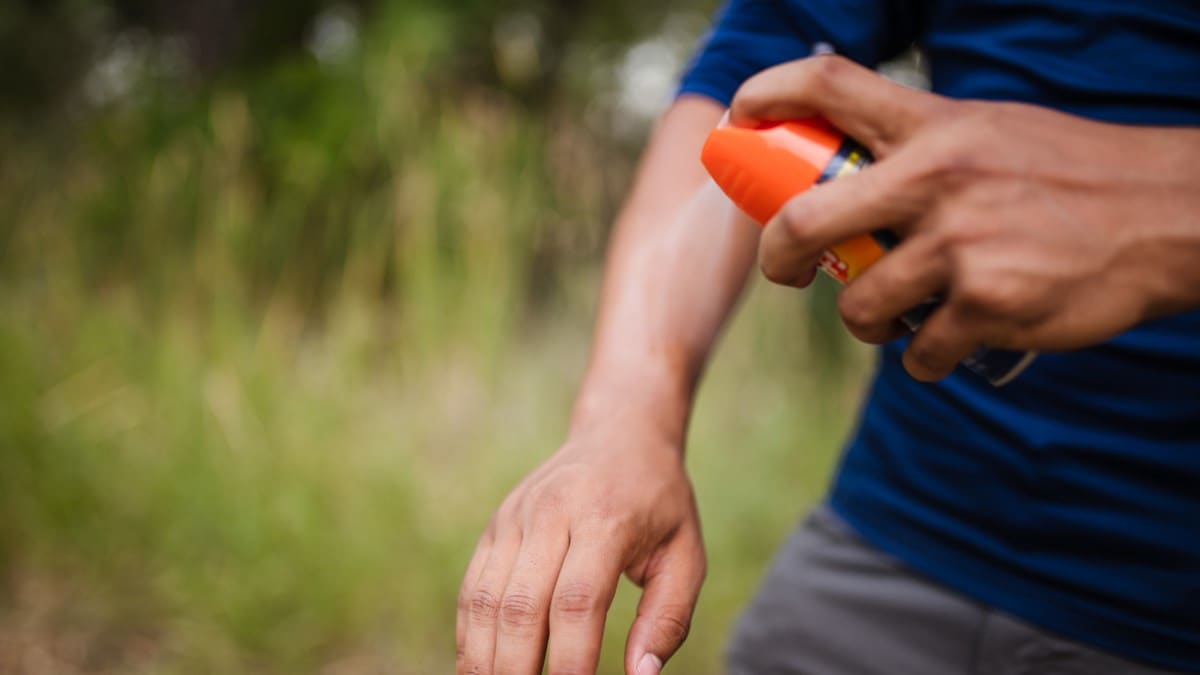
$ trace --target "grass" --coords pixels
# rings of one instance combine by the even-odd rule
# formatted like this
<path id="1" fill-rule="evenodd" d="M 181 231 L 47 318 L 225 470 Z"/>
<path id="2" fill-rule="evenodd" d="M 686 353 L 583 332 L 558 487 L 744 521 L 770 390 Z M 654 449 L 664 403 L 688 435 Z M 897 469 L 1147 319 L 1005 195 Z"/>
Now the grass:
<path id="1" fill-rule="evenodd" d="M 425 82 L 421 64 L 437 53 L 377 39 L 343 70 L 293 64 L 206 92 L 174 97 L 150 87 L 136 103 L 107 110 L 67 135 L 3 132 L 7 152 L 0 170 L 0 430 L 0 673 L 442 673 L 453 669 L 453 598 L 479 529 L 508 489 L 562 440 L 570 402 L 584 363 L 604 232 L 630 163 L 569 117 L 536 117 L 484 91 L 436 89 Z M 699 400 L 688 449 L 710 552 L 710 574 L 691 639 L 671 667 L 677 673 L 715 673 L 726 628 L 777 544 L 821 492 L 852 419 L 867 355 L 808 325 L 807 316 L 833 316 L 819 300 L 761 285 L 728 336 Z M 636 594 L 623 586 L 613 609 L 601 673 L 616 673 Z"/>
<path id="2" fill-rule="evenodd" d="M 13 614 L 40 610 L 48 623 L 37 630 L 54 645 L 63 631 L 84 630 L 81 672 L 313 672 L 330 663 L 349 662 L 348 672 L 445 673 L 452 654 L 453 600 L 459 576 L 481 525 L 506 491 L 561 440 L 569 399 L 584 358 L 586 312 L 565 311 L 502 354 L 503 364 L 475 364 L 474 352 L 447 351 L 417 366 L 368 358 L 373 312 L 329 321 L 330 329 L 297 341 L 284 329 L 247 318 L 203 337 L 187 319 L 169 317 L 159 329 L 139 327 L 127 308 L 101 306 L 64 334 L 31 334 L 4 323 L 5 410 L 4 537 L 11 585 L 47 584 L 70 600 L 41 607 L 8 606 Z M 822 391 L 797 362 L 774 365 L 764 343 L 783 342 L 784 327 L 769 320 L 793 307 L 791 299 L 763 292 L 730 337 L 699 402 L 689 453 L 707 533 L 712 569 L 690 644 L 679 657 L 677 672 L 713 673 L 724 629 L 751 589 L 765 561 L 801 511 L 818 497 L 851 409 L 845 386 Z M 616 672 L 635 594 L 625 588 L 612 616 L 603 672 Z M 35 307 L 22 316 L 8 303 L 4 316 L 36 325 Z M 128 650 L 149 642 L 150 654 Z"/>

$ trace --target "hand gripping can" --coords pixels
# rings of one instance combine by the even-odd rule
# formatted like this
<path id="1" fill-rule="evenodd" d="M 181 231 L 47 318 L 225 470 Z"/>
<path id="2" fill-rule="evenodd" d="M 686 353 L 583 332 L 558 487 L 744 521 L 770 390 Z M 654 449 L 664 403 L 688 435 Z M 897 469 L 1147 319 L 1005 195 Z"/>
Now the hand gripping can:
<path id="1" fill-rule="evenodd" d="M 815 117 L 747 128 L 721 125 L 710 134 L 702 150 L 702 162 L 715 181 L 735 205 L 764 227 L 788 200 L 814 185 L 859 171 L 873 161 L 870 153 L 858 143 L 842 134 L 823 119 Z M 818 268 L 843 284 L 850 282 L 900 241 L 891 230 L 881 229 L 833 245 L 823 252 Z M 961 364 L 998 387 L 1008 383 L 1032 362 L 1037 352 L 1021 352 L 980 347 Z M 901 320 L 914 333 L 922 323 L 940 304 L 940 299 L 932 298 L 902 314 Z"/>

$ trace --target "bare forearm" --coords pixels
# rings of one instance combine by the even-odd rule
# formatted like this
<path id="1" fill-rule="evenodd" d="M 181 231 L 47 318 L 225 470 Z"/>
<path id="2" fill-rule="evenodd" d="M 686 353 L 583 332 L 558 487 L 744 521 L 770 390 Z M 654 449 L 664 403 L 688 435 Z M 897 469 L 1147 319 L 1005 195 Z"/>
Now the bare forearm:
<path id="1" fill-rule="evenodd" d="M 576 428 L 598 422 L 610 423 L 629 414 L 651 412 L 661 431 L 676 441 L 682 437 L 694 387 L 713 342 L 737 300 L 755 256 L 758 229 L 737 221 L 743 218 L 707 178 L 698 161 L 700 145 L 723 111 L 719 105 L 702 99 L 686 99 L 677 103 L 663 120 L 643 160 L 633 190 L 614 231 L 607 264 L 591 360 L 573 420 Z"/>

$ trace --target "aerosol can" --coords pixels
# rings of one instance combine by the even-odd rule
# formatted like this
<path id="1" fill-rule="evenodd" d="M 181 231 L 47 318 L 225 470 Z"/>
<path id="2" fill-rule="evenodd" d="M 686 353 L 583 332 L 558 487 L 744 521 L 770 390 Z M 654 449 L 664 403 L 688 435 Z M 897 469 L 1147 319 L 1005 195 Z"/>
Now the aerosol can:
<path id="1" fill-rule="evenodd" d="M 863 146 L 842 134 L 821 117 L 765 124 L 751 128 L 722 124 L 709 135 L 702 152 L 702 163 L 731 201 L 759 224 L 765 226 L 788 200 L 814 185 L 860 171 L 874 159 Z M 891 230 L 881 229 L 833 245 L 823 252 L 818 268 L 844 285 L 848 283 L 900 242 Z M 998 387 L 1008 383 L 1030 364 L 1037 354 L 1033 351 L 1021 352 L 981 347 L 961 364 Z M 932 298 L 902 314 L 902 321 L 913 333 L 940 304 L 939 298 Z"/>

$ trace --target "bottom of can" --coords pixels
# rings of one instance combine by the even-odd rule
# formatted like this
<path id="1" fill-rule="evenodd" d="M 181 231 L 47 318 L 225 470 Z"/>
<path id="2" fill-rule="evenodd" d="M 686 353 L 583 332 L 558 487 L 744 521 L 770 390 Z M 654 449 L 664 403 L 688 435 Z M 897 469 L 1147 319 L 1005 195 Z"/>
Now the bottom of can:
<path id="1" fill-rule="evenodd" d="M 1026 351 L 1021 358 L 1008 372 L 998 379 L 989 379 L 992 385 L 997 387 L 1002 386 L 1010 382 L 1024 371 L 1034 360 L 1038 356 L 1039 352 L 1035 351 Z"/>
<path id="2" fill-rule="evenodd" d="M 982 347 L 962 361 L 963 365 L 973 372 L 984 377 L 994 386 L 998 387 L 1009 383 L 1031 364 L 1039 352 L 1034 351 L 1015 351 Z"/>

